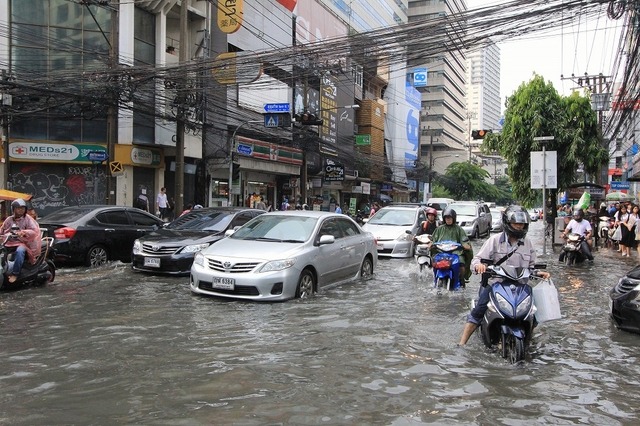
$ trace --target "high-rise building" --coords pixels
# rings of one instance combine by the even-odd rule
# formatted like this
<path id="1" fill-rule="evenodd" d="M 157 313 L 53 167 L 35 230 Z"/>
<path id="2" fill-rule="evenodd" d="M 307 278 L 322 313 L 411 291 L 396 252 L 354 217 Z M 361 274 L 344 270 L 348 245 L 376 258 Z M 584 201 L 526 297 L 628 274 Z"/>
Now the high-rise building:
<path id="1" fill-rule="evenodd" d="M 499 127 L 499 121 L 501 116 L 500 93 L 500 50 L 497 45 L 493 44 L 481 49 L 467 52 L 467 98 L 468 122 L 467 141 L 474 142 L 470 139 L 472 130 L 493 130 Z"/>
<path id="2" fill-rule="evenodd" d="M 459 155 L 465 149 L 467 121 L 466 92 L 466 63 L 465 52 L 455 50 L 424 57 L 417 61 L 413 61 L 409 64 L 409 71 L 419 68 L 426 68 L 427 78 L 426 85 L 418 88 L 421 94 L 422 115 L 421 120 L 421 155 L 423 163 L 432 165 L 435 172 L 442 173 L 445 168 L 440 166 L 447 161 L 437 159 Z M 429 19 L 442 19 L 449 15 L 466 11 L 466 3 L 462 1 L 441 0 L 437 1 L 409 0 L 408 5 L 408 22 Z"/>

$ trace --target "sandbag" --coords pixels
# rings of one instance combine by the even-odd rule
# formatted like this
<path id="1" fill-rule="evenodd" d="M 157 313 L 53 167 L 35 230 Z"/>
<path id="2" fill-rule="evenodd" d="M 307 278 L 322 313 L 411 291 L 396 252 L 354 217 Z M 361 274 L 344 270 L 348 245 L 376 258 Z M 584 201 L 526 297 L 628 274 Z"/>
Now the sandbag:
<path id="1" fill-rule="evenodd" d="M 535 314 L 536 320 L 540 323 L 561 318 L 560 307 L 558 296 L 558 292 L 555 286 L 551 280 L 543 280 L 533 288 L 533 299 L 537 310 Z"/>

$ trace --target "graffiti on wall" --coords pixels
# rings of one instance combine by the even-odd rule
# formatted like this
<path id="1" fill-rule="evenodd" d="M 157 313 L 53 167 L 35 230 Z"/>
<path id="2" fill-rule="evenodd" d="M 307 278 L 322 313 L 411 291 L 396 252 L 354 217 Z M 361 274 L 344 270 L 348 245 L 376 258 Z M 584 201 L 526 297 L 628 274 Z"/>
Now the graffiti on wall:
<path id="1" fill-rule="evenodd" d="M 32 194 L 32 203 L 37 212 L 41 215 L 45 215 L 49 212 L 67 206 L 94 204 L 103 204 L 106 196 L 106 178 L 104 167 L 98 167 L 91 165 L 60 165 L 30 164 L 12 167 L 12 172 L 13 189 L 17 191 Z"/>

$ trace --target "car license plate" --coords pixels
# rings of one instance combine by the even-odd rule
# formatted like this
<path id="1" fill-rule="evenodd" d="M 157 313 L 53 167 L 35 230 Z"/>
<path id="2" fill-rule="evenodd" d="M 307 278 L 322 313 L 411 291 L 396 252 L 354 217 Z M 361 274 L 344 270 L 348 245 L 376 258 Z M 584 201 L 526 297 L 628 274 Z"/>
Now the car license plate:
<path id="1" fill-rule="evenodd" d="M 214 277 L 212 280 L 212 288 L 216 288 L 228 290 L 234 290 L 235 283 L 235 279 L 229 278 L 220 278 Z"/>
<path id="2" fill-rule="evenodd" d="M 144 260 L 144 266 L 151 267 L 159 268 L 160 266 L 160 258 L 149 257 L 145 257 Z"/>

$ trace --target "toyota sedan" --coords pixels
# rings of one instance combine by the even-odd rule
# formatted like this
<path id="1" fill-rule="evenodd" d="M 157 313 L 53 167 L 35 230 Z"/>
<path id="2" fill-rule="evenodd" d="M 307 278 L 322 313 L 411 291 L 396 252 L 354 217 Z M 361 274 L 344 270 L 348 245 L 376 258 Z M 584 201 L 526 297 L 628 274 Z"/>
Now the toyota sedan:
<path id="1" fill-rule="evenodd" d="M 360 277 L 370 277 L 377 263 L 377 252 L 375 239 L 371 233 L 363 231 L 358 224 L 346 215 L 326 212 L 304 211 L 282 211 L 266 213 L 255 218 L 229 236 L 195 255 L 190 277 L 190 288 L 193 293 L 207 295 L 259 301 L 280 301 L 311 296 L 322 289 Z"/>

